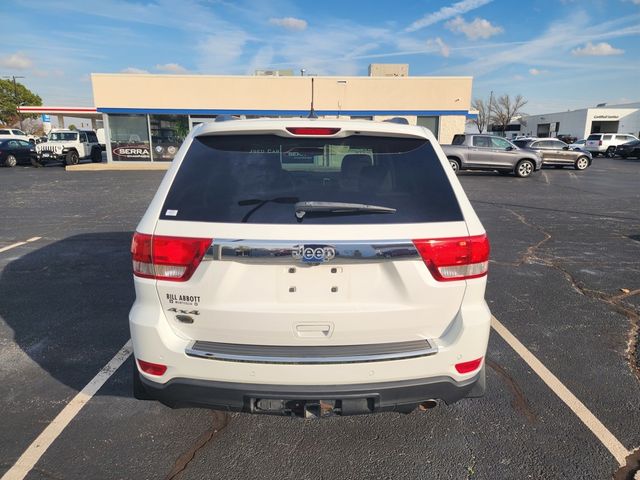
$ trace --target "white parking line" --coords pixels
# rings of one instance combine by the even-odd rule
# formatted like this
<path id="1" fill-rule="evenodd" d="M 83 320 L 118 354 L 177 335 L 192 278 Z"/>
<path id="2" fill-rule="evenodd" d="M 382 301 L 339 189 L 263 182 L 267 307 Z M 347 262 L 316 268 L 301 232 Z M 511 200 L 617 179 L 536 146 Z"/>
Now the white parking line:
<path id="1" fill-rule="evenodd" d="M 559 379 L 538 360 L 505 326 L 492 316 L 492 327 L 516 352 L 558 397 L 563 401 L 610 452 L 622 467 L 626 464 L 626 458 L 630 453 L 624 446 L 567 387 L 562 384 Z"/>
<path id="2" fill-rule="evenodd" d="M 21 480 L 25 478 L 45 452 L 67 426 L 93 396 L 127 359 L 133 353 L 130 339 L 120 350 L 98 373 L 65 407 L 43 431 L 4 475 L 1 480 Z"/>
<path id="3" fill-rule="evenodd" d="M 544 171 L 541 172 L 543 177 L 546 184 L 550 184 L 550 183 L 547 173 Z"/>
<path id="4" fill-rule="evenodd" d="M 23 480 L 50 446 L 86 404 L 128 358 L 133 353 L 130 339 L 86 386 L 73 398 L 26 450 L 12 467 L 4 475 L 0 480 Z M 516 352 L 543 381 L 574 413 L 610 452 L 622 467 L 626 463 L 626 458 L 630 453 L 624 446 L 566 386 L 549 370 L 500 322 L 493 316 L 491 322 L 493 328 Z"/>
<path id="5" fill-rule="evenodd" d="M 0 253 L 7 251 L 12 249 L 26 244 L 32 242 L 34 242 L 41 239 L 43 237 L 33 237 L 25 241 L 19 242 L 0 248 Z"/>

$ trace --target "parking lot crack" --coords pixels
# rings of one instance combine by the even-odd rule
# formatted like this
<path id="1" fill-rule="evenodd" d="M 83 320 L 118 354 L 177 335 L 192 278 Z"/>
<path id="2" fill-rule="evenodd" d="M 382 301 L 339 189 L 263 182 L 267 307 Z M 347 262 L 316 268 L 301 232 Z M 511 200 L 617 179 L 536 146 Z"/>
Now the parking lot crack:
<path id="1" fill-rule="evenodd" d="M 625 317 L 629 322 L 627 345 L 625 353 L 630 369 L 640 382 L 640 352 L 639 345 L 640 325 L 640 315 L 637 310 L 622 303 L 622 301 L 630 296 L 640 293 L 640 289 L 635 289 L 621 295 L 614 295 L 598 290 L 588 288 L 575 277 L 568 269 L 564 267 L 556 256 L 540 254 L 541 247 L 552 238 L 551 234 L 542 227 L 531 222 L 523 215 L 508 207 L 501 207 L 513 215 L 523 224 L 543 234 L 544 238 L 527 248 L 520 260 L 509 265 L 518 267 L 524 264 L 534 263 L 548 267 L 560 272 L 578 294 L 600 301 L 607 305 L 609 309 Z"/>
<path id="2" fill-rule="evenodd" d="M 525 216 L 512 209 L 503 207 L 509 212 L 517 218 L 522 224 L 539 232 L 543 235 L 543 238 L 538 242 L 528 247 L 517 264 L 518 266 L 527 263 L 531 263 L 536 260 L 541 260 L 537 255 L 538 250 L 548 241 L 552 238 L 552 235 L 543 228 L 528 221 Z"/>
<path id="3" fill-rule="evenodd" d="M 622 303 L 622 301 L 636 291 L 631 292 L 627 295 L 612 295 L 602 291 L 588 288 L 582 284 L 574 277 L 572 273 L 565 268 L 556 260 L 551 260 L 546 263 L 551 267 L 562 273 L 574 289 L 579 293 L 585 296 L 599 301 L 607 305 L 609 309 L 625 317 L 629 322 L 629 329 L 625 354 L 630 368 L 632 372 L 640 382 L 640 352 L 638 342 L 638 338 L 640 334 L 640 315 L 637 310 Z"/>
<path id="4" fill-rule="evenodd" d="M 215 411 L 211 411 L 212 419 L 210 427 L 198 437 L 192 445 L 182 454 L 176 460 L 173 467 L 169 473 L 164 480 L 174 480 L 184 471 L 195 457 L 198 452 L 217 436 L 227 425 L 229 421 L 229 415 L 223 412 Z"/>
<path id="5" fill-rule="evenodd" d="M 493 360 L 487 359 L 486 363 L 503 381 L 511 393 L 512 397 L 512 405 L 516 411 L 520 412 L 527 420 L 531 424 L 535 423 L 537 419 L 537 415 L 535 414 L 524 393 L 521 388 L 508 372 L 503 367 Z"/>
<path id="6" fill-rule="evenodd" d="M 626 463 L 619 469 L 615 473 L 613 477 L 614 480 L 633 480 L 637 479 L 640 472 L 640 447 L 631 452 L 626 458 Z"/>

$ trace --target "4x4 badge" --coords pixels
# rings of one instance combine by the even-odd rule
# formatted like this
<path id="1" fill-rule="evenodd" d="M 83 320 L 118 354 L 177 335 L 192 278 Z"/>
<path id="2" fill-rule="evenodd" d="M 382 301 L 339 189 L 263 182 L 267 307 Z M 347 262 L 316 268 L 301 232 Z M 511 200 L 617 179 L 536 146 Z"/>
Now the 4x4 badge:
<path id="1" fill-rule="evenodd" d="M 332 260 L 336 255 L 336 251 L 335 247 L 328 245 L 295 245 L 292 250 L 292 257 L 304 263 L 323 263 Z"/>

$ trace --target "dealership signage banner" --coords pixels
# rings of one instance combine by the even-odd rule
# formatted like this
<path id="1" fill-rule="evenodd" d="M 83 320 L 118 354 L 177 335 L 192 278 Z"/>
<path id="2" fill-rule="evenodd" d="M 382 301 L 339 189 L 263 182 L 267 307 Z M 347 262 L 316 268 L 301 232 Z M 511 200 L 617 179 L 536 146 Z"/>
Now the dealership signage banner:
<path id="1" fill-rule="evenodd" d="M 128 144 L 121 144 L 113 148 L 112 152 L 114 161 L 151 161 L 150 149 L 148 144 L 144 143 L 130 143 Z"/>

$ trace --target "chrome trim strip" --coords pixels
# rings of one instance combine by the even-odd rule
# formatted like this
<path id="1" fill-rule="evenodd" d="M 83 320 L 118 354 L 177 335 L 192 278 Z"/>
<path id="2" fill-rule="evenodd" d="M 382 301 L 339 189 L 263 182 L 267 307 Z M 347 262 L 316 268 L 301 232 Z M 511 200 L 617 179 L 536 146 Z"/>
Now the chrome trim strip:
<path id="1" fill-rule="evenodd" d="M 427 340 L 418 341 L 365 345 L 329 346 L 274 346 L 230 344 L 201 341 L 195 341 L 184 351 L 188 356 L 223 361 L 277 364 L 332 364 L 359 363 L 406 359 L 435 355 L 439 348 Z"/>
<path id="2" fill-rule="evenodd" d="M 421 259 L 419 253 L 411 241 L 403 240 L 380 240 L 358 241 L 274 240 L 219 239 L 215 239 L 205 255 L 203 260 L 231 261 L 247 263 L 290 264 L 294 263 L 315 264 L 331 262 L 346 263 L 354 263 L 411 260 Z M 298 257 L 301 246 L 323 248 L 328 247 L 335 251 L 335 255 L 329 255 L 331 258 L 315 262 L 303 261 Z"/>

